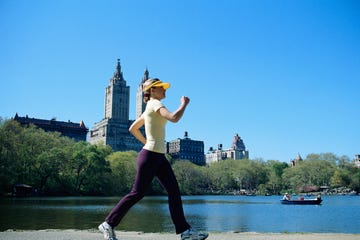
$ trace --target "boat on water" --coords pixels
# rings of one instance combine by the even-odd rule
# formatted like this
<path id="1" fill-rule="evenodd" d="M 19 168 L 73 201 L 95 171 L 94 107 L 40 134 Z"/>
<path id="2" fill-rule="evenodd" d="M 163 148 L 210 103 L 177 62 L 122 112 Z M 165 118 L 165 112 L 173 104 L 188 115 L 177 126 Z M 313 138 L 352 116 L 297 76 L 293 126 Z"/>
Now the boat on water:
<path id="1" fill-rule="evenodd" d="M 321 204 L 322 201 L 320 193 L 316 198 L 306 198 L 302 197 L 302 196 L 297 199 L 291 199 L 291 196 L 287 193 L 285 193 L 284 197 L 279 201 L 283 204 L 290 204 L 307 205 L 317 205 Z"/>
<path id="2" fill-rule="evenodd" d="M 301 196 L 300 198 L 296 199 L 291 199 L 291 197 L 287 192 L 281 200 L 280 200 L 282 204 L 289 204 L 306 205 L 318 205 L 322 203 L 321 195 L 319 195 L 315 198 L 305 198 Z"/>
<path id="3" fill-rule="evenodd" d="M 285 199 L 280 200 L 282 204 L 289 204 L 306 205 L 320 205 L 322 201 L 322 199 L 321 198 L 309 199 L 299 198 L 301 199 L 293 199 L 289 200 Z"/>

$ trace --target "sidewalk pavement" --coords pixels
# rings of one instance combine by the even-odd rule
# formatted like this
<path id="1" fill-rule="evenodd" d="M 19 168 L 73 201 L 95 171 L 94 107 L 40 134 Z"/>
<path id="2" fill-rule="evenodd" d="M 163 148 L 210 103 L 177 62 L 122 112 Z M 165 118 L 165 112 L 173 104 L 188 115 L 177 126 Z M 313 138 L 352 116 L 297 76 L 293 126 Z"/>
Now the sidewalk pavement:
<path id="1" fill-rule="evenodd" d="M 239 240 L 243 239 L 250 240 L 341 240 L 356 240 L 360 239 L 360 234 L 348 234 L 326 233 L 323 234 L 319 233 L 211 233 L 207 239 L 208 240 Z M 32 240 L 49 240 L 47 239 L 56 240 L 99 240 L 103 239 L 103 234 L 96 230 L 51 230 L 23 231 L 15 231 L 11 230 L 0 232 L 0 240 L 17 240 L 21 239 Z M 119 240 L 179 240 L 180 236 L 175 234 L 167 233 L 148 233 L 115 231 Z"/>

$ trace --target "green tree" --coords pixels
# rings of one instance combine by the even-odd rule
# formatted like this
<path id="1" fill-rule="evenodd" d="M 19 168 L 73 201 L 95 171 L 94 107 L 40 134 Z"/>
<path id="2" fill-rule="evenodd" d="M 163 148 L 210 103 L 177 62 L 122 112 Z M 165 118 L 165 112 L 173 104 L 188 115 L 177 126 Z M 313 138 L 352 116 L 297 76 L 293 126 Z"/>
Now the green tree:
<path id="1" fill-rule="evenodd" d="M 17 122 L 13 121 L 1 121 L 0 124 L 0 180 L 1 192 L 10 192 L 13 184 L 17 182 L 20 177 L 21 173 L 19 171 L 22 167 L 21 165 L 22 159 L 20 159 L 19 148 L 20 150 L 20 135 L 23 130 Z"/>
<path id="2" fill-rule="evenodd" d="M 89 152 L 87 156 L 88 162 L 88 167 L 86 173 L 87 178 L 84 179 L 84 183 L 83 190 L 86 195 L 107 195 L 111 193 L 112 189 L 109 183 L 111 182 L 111 176 L 110 178 L 111 170 L 110 165 L 106 158 L 112 151 L 109 146 L 105 146 L 89 145 Z"/>
<path id="3" fill-rule="evenodd" d="M 235 160 L 223 160 L 225 161 L 216 162 L 211 164 L 209 168 L 210 186 L 211 191 L 215 193 L 221 193 L 227 190 L 233 190 L 237 188 L 237 184 L 235 171 Z"/>
<path id="4" fill-rule="evenodd" d="M 329 186 L 331 182 L 331 178 L 333 175 L 336 168 L 337 157 L 332 154 L 309 154 L 305 160 L 297 163 L 295 167 L 285 169 L 284 171 L 283 178 L 286 184 L 294 191 L 303 191 L 307 186 L 318 187 L 322 185 Z"/>
<path id="5" fill-rule="evenodd" d="M 283 162 L 273 161 L 267 161 L 267 165 L 269 170 L 268 181 L 265 185 L 266 190 L 265 193 L 276 194 L 280 194 L 281 190 L 288 187 L 284 184 L 284 182 L 282 176 L 284 172 L 285 169 L 289 167 L 288 163 Z"/>
<path id="6" fill-rule="evenodd" d="M 34 165 L 34 182 L 37 187 L 39 191 L 39 193 L 44 193 L 46 186 L 50 191 L 56 186 L 47 186 L 48 180 L 51 178 L 57 178 L 59 170 L 59 164 L 62 159 L 64 159 L 64 155 L 65 155 L 62 148 L 58 148 L 54 147 L 48 151 L 45 151 L 37 156 L 35 160 L 36 161 Z"/>
<path id="7" fill-rule="evenodd" d="M 350 176 L 348 171 L 343 169 L 336 169 L 332 177 L 331 178 L 331 186 L 335 188 L 343 186 L 349 186 L 350 182 L 351 181 Z"/>
<path id="8" fill-rule="evenodd" d="M 179 160 L 174 162 L 172 166 L 178 182 L 180 190 L 182 194 L 190 195 L 197 194 L 202 194 L 203 187 L 206 186 L 205 180 L 203 174 L 204 173 L 200 171 L 200 167 L 194 164 L 187 160 Z"/>
<path id="9" fill-rule="evenodd" d="M 62 149 L 65 143 L 67 144 L 72 141 L 67 138 L 62 138 L 59 133 L 47 132 L 37 128 L 33 125 L 26 127 L 22 127 L 16 121 L 10 120 L 2 124 L 0 132 L 1 166 L 1 178 L 4 179 L 3 183 L 7 185 L 5 188 L 7 192 L 13 183 L 25 183 L 41 190 L 41 192 L 50 176 L 56 176 L 56 171 L 57 161 L 54 156 L 58 150 Z"/>
<path id="10" fill-rule="evenodd" d="M 111 177 L 113 190 L 112 194 L 121 195 L 126 193 L 130 191 L 132 187 L 135 178 L 136 170 L 136 163 L 137 153 L 134 151 L 126 151 L 124 152 L 114 152 L 106 157 L 107 160 L 110 164 L 111 169 L 112 173 Z"/>
<path id="11" fill-rule="evenodd" d="M 240 160 L 233 160 L 235 164 L 234 163 L 234 168 L 235 172 L 233 174 L 236 181 L 241 189 L 245 189 L 249 191 L 253 191 L 256 190 L 258 185 L 260 184 L 264 184 L 267 182 L 268 178 L 268 172 L 266 168 L 265 164 L 261 159 L 251 160 L 247 159 L 244 159 Z"/>
<path id="12" fill-rule="evenodd" d="M 32 125 L 25 127 L 12 120 L 3 120 L 0 116 L 0 193 L 10 192 L 14 183 L 23 183 L 31 185 L 44 194 L 79 195 L 116 195 L 128 193 L 132 187 L 136 172 L 136 161 L 137 153 L 133 151 L 125 152 L 112 152 L 111 148 L 107 146 L 94 145 L 84 142 L 76 142 L 55 132 L 46 132 Z M 333 188 L 344 187 L 360 192 L 360 171 L 347 156 L 339 157 L 332 153 L 322 153 L 318 154 L 309 154 L 305 160 L 290 168 L 288 164 L 272 160 L 265 162 L 261 159 L 225 160 L 201 167 L 184 160 L 175 161 L 168 157 L 179 183 L 180 190 L 183 194 L 228 193 L 237 190 L 242 189 L 263 194 L 267 193 L 276 194 L 285 190 L 291 190 L 295 192 L 306 189 L 307 186 L 316 187 L 323 185 L 329 186 Z M 164 189 L 155 180 L 149 193 L 162 194 Z"/>
<path id="13" fill-rule="evenodd" d="M 110 164 L 106 161 L 106 157 L 111 153 L 111 149 L 107 146 L 103 146 L 91 145 L 88 143 L 81 141 L 75 143 L 68 151 L 72 152 L 70 158 L 62 163 L 61 169 L 59 175 L 59 181 L 62 185 L 62 189 L 69 194 L 103 195 L 108 193 L 110 187 L 108 183 L 110 180 L 109 176 L 111 172 Z"/>
<path id="14" fill-rule="evenodd" d="M 356 167 L 356 168 L 353 169 L 354 174 L 351 174 L 351 181 L 349 187 L 358 193 L 360 192 L 360 169 Z"/>

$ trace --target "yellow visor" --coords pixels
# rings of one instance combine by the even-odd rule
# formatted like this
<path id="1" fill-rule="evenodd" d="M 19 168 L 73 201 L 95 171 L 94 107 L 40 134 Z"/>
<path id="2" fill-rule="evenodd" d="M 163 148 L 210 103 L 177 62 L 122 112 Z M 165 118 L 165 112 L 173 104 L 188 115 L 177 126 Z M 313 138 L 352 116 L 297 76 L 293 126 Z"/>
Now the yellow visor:
<path id="1" fill-rule="evenodd" d="M 145 87 L 144 87 L 143 91 L 146 91 L 153 87 L 163 87 L 165 90 L 169 88 L 170 87 L 170 83 L 165 83 L 161 81 L 156 81 L 151 84 Z"/>

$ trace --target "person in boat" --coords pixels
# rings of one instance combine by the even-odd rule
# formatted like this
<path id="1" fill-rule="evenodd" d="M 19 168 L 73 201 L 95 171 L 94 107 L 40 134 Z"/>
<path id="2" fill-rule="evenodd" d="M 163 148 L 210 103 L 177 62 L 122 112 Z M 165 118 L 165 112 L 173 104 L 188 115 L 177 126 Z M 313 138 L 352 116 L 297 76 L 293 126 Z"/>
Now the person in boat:
<path id="1" fill-rule="evenodd" d="M 285 193 L 284 197 L 283 195 L 283 200 L 285 200 L 289 201 L 291 198 L 291 196 L 287 193 Z"/>

